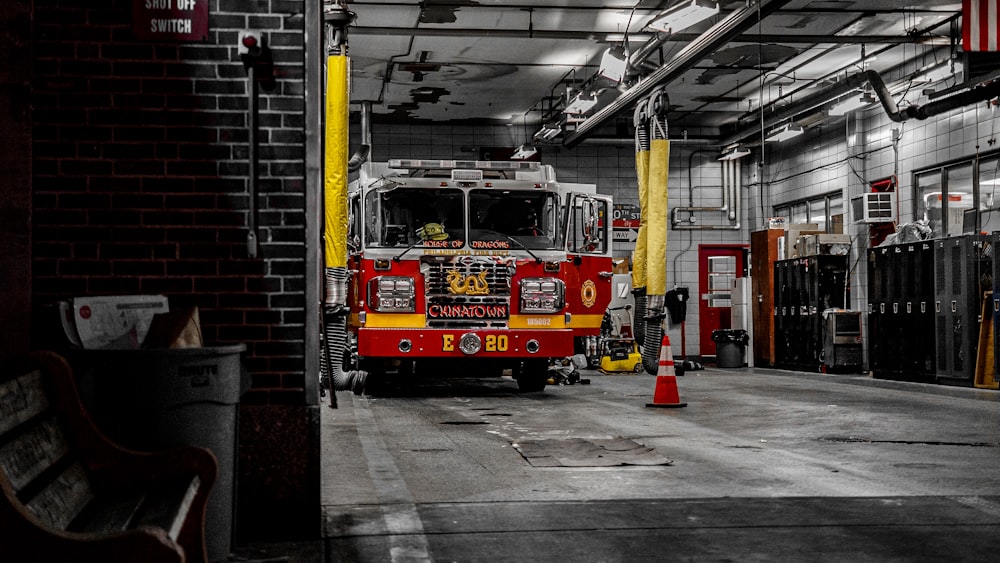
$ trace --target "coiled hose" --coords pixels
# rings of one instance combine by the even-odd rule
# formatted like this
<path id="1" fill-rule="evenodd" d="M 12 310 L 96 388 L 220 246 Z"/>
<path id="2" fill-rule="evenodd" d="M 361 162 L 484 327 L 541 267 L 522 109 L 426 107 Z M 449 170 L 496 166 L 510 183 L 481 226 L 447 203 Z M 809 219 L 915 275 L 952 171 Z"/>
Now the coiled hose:
<path id="1" fill-rule="evenodd" d="M 327 380 L 332 387 L 332 391 L 342 391 L 349 390 L 358 395 L 363 393 L 368 372 L 357 370 L 345 372 L 343 368 L 343 359 L 345 355 L 347 339 L 347 318 L 348 310 L 342 305 L 345 301 L 342 297 L 346 295 L 346 286 L 349 275 L 345 268 L 328 268 L 326 272 L 327 290 L 327 305 L 324 309 L 324 356 L 325 364 Z M 336 406 L 336 399 L 334 395 L 331 399 L 332 406 Z"/>

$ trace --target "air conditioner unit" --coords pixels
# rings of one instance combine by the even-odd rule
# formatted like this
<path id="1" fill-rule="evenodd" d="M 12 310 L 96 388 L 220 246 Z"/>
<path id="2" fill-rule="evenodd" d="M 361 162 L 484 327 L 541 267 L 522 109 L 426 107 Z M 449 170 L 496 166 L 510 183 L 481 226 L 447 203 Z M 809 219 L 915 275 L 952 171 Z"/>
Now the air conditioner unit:
<path id="1" fill-rule="evenodd" d="M 896 192 L 871 192 L 852 198 L 851 202 L 852 206 L 852 214 L 855 223 L 874 223 L 895 222 L 895 204 Z"/>

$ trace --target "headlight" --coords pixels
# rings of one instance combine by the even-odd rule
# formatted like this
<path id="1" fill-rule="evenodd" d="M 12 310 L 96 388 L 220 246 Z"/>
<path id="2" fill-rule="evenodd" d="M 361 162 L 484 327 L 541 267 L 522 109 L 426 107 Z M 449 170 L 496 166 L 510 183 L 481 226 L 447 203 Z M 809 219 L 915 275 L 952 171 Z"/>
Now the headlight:
<path id="1" fill-rule="evenodd" d="M 565 285 L 563 281 L 555 278 L 527 278 L 520 281 L 520 312 L 525 313 L 557 313 L 565 307 Z"/>
<path id="2" fill-rule="evenodd" d="M 411 277 L 389 276 L 380 276 L 370 280 L 368 290 L 369 307 L 376 311 L 383 312 L 415 312 L 415 298 L 414 281 Z"/>

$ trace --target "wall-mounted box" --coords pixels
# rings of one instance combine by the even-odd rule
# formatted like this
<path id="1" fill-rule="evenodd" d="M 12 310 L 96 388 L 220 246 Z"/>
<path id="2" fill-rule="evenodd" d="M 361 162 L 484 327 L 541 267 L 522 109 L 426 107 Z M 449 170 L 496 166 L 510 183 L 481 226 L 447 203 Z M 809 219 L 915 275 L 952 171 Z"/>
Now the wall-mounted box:
<path id="1" fill-rule="evenodd" d="M 851 199 L 852 213 L 855 223 L 882 223 L 895 221 L 895 192 L 871 192 L 862 194 Z"/>

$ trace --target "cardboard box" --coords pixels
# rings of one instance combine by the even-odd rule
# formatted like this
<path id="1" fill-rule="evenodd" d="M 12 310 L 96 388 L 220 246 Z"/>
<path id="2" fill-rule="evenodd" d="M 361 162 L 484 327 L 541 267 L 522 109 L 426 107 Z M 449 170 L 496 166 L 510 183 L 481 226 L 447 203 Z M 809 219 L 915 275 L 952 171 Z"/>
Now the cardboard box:
<path id="1" fill-rule="evenodd" d="M 799 256 L 828 255 L 846 255 L 850 253 L 851 239 L 850 235 L 838 234 L 815 234 L 800 237 L 800 243 L 796 246 L 800 246 Z"/>
<path id="2" fill-rule="evenodd" d="M 819 229 L 818 224 L 812 223 L 799 223 L 790 225 L 786 235 L 786 258 L 796 258 L 800 256 L 804 256 L 805 247 L 800 245 L 805 241 L 799 241 L 804 235 L 822 234 L 826 232 Z"/>

